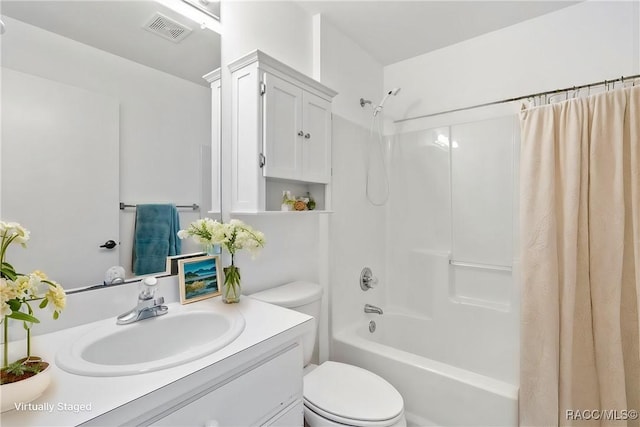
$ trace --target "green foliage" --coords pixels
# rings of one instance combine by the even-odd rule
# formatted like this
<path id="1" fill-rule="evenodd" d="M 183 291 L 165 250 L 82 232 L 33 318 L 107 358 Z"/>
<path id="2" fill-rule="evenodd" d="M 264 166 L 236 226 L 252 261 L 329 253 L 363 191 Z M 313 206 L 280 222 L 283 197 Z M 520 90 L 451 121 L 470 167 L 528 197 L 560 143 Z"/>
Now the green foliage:
<path id="1" fill-rule="evenodd" d="M 35 374 L 41 372 L 41 367 L 39 363 L 29 364 L 25 363 L 25 361 L 17 361 L 8 365 L 5 369 L 7 373 L 17 376 L 21 376 L 27 373 L 33 373 Z"/>
<path id="2" fill-rule="evenodd" d="M 18 320 L 20 320 L 33 323 L 40 323 L 38 319 L 33 316 L 23 312 L 17 311 L 13 311 L 10 315 L 4 316 L 6 317 Z"/>
<path id="3" fill-rule="evenodd" d="M 14 281 L 17 277 L 17 272 L 16 274 L 15 270 L 12 265 L 6 262 L 2 262 L 0 269 L 0 274 L 3 278 Z"/>

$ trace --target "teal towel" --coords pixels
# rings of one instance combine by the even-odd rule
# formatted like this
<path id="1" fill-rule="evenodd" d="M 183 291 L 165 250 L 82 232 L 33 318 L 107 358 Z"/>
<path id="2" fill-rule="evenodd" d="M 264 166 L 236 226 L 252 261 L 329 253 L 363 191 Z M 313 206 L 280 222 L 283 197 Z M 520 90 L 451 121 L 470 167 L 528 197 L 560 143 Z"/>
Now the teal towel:
<path id="1" fill-rule="evenodd" d="M 176 206 L 171 204 L 137 204 L 133 248 L 133 271 L 137 276 L 165 271 L 167 257 L 181 254 L 181 240 L 176 236 L 180 228 L 178 212 Z"/>

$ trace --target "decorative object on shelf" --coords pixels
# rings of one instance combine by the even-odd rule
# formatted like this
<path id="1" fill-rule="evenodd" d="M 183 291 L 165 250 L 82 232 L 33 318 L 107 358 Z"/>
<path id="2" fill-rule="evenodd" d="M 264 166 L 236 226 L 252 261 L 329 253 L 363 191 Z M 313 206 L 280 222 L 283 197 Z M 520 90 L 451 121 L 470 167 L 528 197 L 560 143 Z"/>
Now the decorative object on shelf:
<path id="1" fill-rule="evenodd" d="M 309 192 L 306 193 L 307 197 L 307 209 L 310 210 L 315 210 L 316 206 L 316 202 L 315 201 L 311 196 Z"/>
<path id="2" fill-rule="evenodd" d="M 293 210 L 293 206 L 296 200 L 292 196 L 290 191 L 283 191 L 283 196 L 282 200 L 281 209 L 283 211 L 289 211 Z"/>
<path id="3" fill-rule="evenodd" d="M 306 192 L 306 197 L 293 197 L 290 191 L 283 191 L 283 198 L 281 208 L 282 211 L 297 211 L 314 210 L 316 206 L 316 202 L 311 196 L 309 192 Z"/>
<path id="4" fill-rule="evenodd" d="M 43 309 L 47 306 L 53 309 L 53 318 L 57 319 L 66 304 L 66 296 L 63 287 L 48 278 L 43 272 L 37 271 L 26 275 L 16 272 L 13 266 L 5 260 L 8 247 L 13 243 L 18 243 L 25 248 L 30 236 L 29 231 L 17 223 L 0 221 L 0 313 L 3 324 L 3 354 L 0 385 L 1 407 L 2 412 L 14 409 L 16 403 L 28 403 L 40 396 L 50 383 L 49 363 L 31 354 L 31 328 L 34 323 L 38 323 L 30 303 L 40 299 L 39 308 Z M 21 320 L 26 331 L 26 356 L 9 364 L 9 340 L 8 327 L 9 319 Z"/>
<path id="5" fill-rule="evenodd" d="M 181 303 L 185 304 L 213 297 L 221 293 L 218 280 L 219 260 L 219 256 L 212 256 L 206 255 L 204 256 L 178 260 L 178 265 Z"/>
<path id="6" fill-rule="evenodd" d="M 200 242 L 208 242 L 220 245 L 225 248 L 231 256 L 231 265 L 223 269 L 224 273 L 224 282 L 222 288 L 222 298 L 224 303 L 234 303 L 239 302 L 241 293 L 241 281 L 240 270 L 235 264 L 235 255 L 238 250 L 246 249 L 255 254 L 258 250 L 264 246 L 265 242 L 264 234 L 254 229 L 240 220 L 234 219 L 227 223 L 220 223 L 209 218 L 205 218 L 192 222 L 187 230 L 179 230 L 178 235 L 181 239 L 190 237 Z"/>
<path id="7" fill-rule="evenodd" d="M 307 205 L 304 200 L 297 200 L 294 204 L 294 210 L 297 211 L 302 211 L 307 210 Z"/>

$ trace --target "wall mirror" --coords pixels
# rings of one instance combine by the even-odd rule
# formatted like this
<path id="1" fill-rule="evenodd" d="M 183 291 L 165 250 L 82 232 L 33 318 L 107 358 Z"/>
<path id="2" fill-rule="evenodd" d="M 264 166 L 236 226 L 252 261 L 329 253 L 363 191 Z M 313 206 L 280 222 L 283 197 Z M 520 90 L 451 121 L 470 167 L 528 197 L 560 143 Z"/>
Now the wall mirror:
<path id="1" fill-rule="evenodd" d="M 219 114 L 212 102 L 212 84 L 202 77 L 220 67 L 220 35 L 166 6 L 170 2 L 187 4 L 179 0 L 97 1 L 48 1 L 2 0 L 0 8 L 6 31 L 0 37 L 1 59 L 1 149 L 0 215 L 3 220 L 19 222 L 32 233 L 26 249 L 17 246 L 10 248 L 7 260 L 21 272 L 41 270 L 68 289 L 103 283 L 106 271 L 113 266 L 123 266 L 128 280 L 136 277 L 132 263 L 137 204 L 177 204 L 181 228 L 200 217 L 219 218 L 219 179 L 212 180 L 212 170 L 218 170 L 219 149 L 216 141 L 212 144 L 212 111 Z M 182 254 L 201 250 L 191 242 L 182 241 Z M 109 239 L 119 244 L 110 248 Z"/>

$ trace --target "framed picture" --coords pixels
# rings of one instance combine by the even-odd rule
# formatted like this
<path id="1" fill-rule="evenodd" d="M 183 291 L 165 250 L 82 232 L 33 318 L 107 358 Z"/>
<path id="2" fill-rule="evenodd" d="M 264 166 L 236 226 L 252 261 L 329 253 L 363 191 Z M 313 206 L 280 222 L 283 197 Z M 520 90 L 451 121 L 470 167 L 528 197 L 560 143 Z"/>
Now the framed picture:
<path id="1" fill-rule="evenodd" d="M 173 256 L 168 256 L 166 260 L 166 273 L 169 275 L 178 275 L 178 261 L 185 259 L 189 259 L 206 255 L 206 252 L 197 252 L 195 253 L 184 254 Z"/>
<path id="2" fill-rule="evenodd" d="M 181 303 L 186 304 L 220 295 L 219 280 L 223 280 L 219 273 L 219 257 L 206 255 L 202 256 L 178 260 L 178 275 L 179 279 Z"/>

